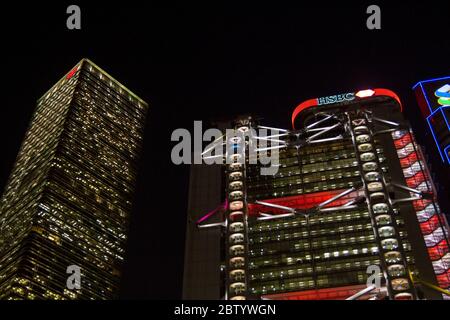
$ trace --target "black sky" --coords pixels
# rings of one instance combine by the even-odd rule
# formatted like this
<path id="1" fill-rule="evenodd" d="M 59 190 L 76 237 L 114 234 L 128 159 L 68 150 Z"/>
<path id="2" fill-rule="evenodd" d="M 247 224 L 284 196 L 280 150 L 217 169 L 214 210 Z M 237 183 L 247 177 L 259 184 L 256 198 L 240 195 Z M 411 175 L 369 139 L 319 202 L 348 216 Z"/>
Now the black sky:
<path id="1" fill-rule="evenodd" d="M 293 107 L 306 99 L 372 87 L 384 87 L 396 91 L 404 102 L 407 116 L 419 131 L 422 126 L 411 89 L 412 85 L 419 80 L 450 74 L 450 25 L 448 1 L 416 3 L 395 1 L 395 5 L 380 4 L 382 11 L 382 30 L 370 31 L 366 28 L 366 9 L 370 2 L 357 4 L 328 3 L 320 1 L 289 6 L 254 3 L 243 6 L 240 2 L 217 2 L 213 5 L 173 7 L 141 2 L 85 2 L 50 2 L 30 5 L 19 2 L 4 10 L 0 24 L 3 57 L 2 62 L 2 105 L 0 109 L 0 139 L 2 146 L 0 170 L 0 188 L 4 187 L 34 109 L 36 100 L 83 57 L 89 58 L 149 103 L 150 107 L 137 198 L 132 220 L 127 261 L 124 272 L 122 298 L 176 299 L 181 297 L 188 174 L 188 168 L 173 166 L 170 160 L 171 143 L 170 136 L 173 130 L 180 127 L 191 129 L 195 120 L 205 120 L 252 112 L 263 116 L 266 124 L 287 127 Z M 82 31 L 66 30 L 66 7 L 78 3 L 82 11 Z"/>

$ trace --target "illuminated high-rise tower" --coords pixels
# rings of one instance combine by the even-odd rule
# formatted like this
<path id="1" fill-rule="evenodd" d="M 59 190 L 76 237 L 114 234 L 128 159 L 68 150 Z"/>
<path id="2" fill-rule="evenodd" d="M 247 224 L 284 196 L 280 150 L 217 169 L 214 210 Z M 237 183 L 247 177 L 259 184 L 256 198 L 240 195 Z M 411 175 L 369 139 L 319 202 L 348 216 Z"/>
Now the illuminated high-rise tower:
<path id="1" fill-rule="evenodd" d="M 144 127 L 148 105 L 88 59 L 83 59 L 45 94 L 40 98 L 0 203 L 0 299 L 109 299 L 117 297 L 133 195 L 135 186 L 138 160 L 142 144 Z M 68 266 L 78 266 L 81 272 L 81 289 L 67 288 Z"/>
<path id="2" fill-rule="evenodd" d="M 289 300 L 326 299 L 442 299 L 450 297 L 450 251 L 447 221 L 438 203 L 435 189 L 420 148 L 416 142 L 409 124 L 403 117 L 401 101 L 396 94 L 386 89 L 372 89 L 308 100 L 295 108 L 292 117 L 292 129 L 273 128 L 273 133 L 260 135 L 261 124 L 250 117 L 239 118 L 229 125 L 239 135 L 216 140 L 217 144 L 240 144 L 246 147 L 225 155 L 228 161 L 222 169 L 223 179 L 215 171 L 208 175 L 202 167 L 193 168 L 187 233 L 184 298 L 222 298 L 234 300 L 254 299 Z M 256 144 L 256 150 L 279 153 L 278 171 L 272 175 L 261 175 L 263 165 L 251 163 L 252 154 L 247 150 Z M 380 276 L 379 286 L 367 281 L 370 275 Z M 212 205 L 210 201 L 222 197 L 221 205 Z"/>

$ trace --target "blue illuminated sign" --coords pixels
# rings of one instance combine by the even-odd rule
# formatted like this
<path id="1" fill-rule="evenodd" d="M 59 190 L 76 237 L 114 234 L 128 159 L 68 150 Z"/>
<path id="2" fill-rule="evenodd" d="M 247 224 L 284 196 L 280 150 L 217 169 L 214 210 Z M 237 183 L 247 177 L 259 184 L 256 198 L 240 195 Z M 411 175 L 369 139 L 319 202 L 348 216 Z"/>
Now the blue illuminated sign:
<path id="1" fill-rule="evenodd" d="M 449 154 L 450 150 L 449 140 L 450 134 L 450 122 L 449 118 L 450 114 L 450 77 L 442 77 L 418 82 L 413 88 L 415 90 L 418 102 L 425 117 L 439 152 L 442 161 L 450 164 L 450 158 Z"/>

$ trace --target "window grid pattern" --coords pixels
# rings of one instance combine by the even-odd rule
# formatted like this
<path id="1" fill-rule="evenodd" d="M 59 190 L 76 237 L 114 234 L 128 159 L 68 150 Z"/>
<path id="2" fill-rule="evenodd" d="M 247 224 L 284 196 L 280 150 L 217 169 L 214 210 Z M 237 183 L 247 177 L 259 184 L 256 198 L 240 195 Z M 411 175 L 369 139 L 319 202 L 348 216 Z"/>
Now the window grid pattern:
<path id="1" fill-rule="evenodd" d="M 40 99 L 1 202 L 0 219 L 0 299 L 109 299 L 117 297 L 137 171 L 137 163 L 142 146 L 147 105 L 99 68 L 87 60 L 83 60 L 70 74 L 55 85 L 44 97 Z M 70 264 L 81 267 L 81 290 L 68 290 L 67 285 L 67 268 Z"/>

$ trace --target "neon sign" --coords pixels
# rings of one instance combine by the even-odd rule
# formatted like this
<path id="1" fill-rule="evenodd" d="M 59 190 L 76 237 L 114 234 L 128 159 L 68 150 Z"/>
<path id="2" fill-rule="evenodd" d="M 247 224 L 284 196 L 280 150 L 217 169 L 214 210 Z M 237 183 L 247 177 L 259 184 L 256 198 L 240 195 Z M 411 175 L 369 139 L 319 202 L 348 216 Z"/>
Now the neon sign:
<path id="1" fill-rule="evenodd" d="M 67 80 L 71 79 L 74 75 L 79 69 L 79 66 L 74 67 L 67 75 L 66 78 Z"/>
<path id="2" fill-rule="evenodd" d="M 388 97 L 394 99 L 398 104 L 402 112 L 402 104 L 399 98 L 393 91 L 387 89 L 379 88 L 371 89 L 361 90 L 356 93 L 348 93 L 330 96 L 319 98 L 310 99 L 298 105 L 294 110 L 291 117 L 292 126 L 295 130 L 295 120 L 303 111 L 312 107 L 327 105 L 360 99 L 379 96 L 382 97 Z"/>
<path id="3" fill-rule="evenodd" d="M 438 97 L 438 103 L 443 106 L 450 106 L 450 86 L 448 83 L 437 90 L 435 92 L 435 96 Z"/>
<path id="4" fill-rule="evenodd" d="M 413 88 L 415 92 L 418 103 L 423 115 L 426 119 L 428 126 L 435 142 L 441 158 L 443 162 L 450 164 L 450 146 L 448 142 L 450 135 L 450 77 L 441 77 L 443 78 L 432 79 L 418 82 Z"/>
<path id="5" fill-rule="evenodd" d="M 318 104 L 319 105 L 333 104 L 336 103 L 347 101 L 351 101 L 355 99 L 355 94 L 353 93 L 345 93 L 347 94 L 342 94 L 329 96 L 325 97 L 317 98 Z"/>

